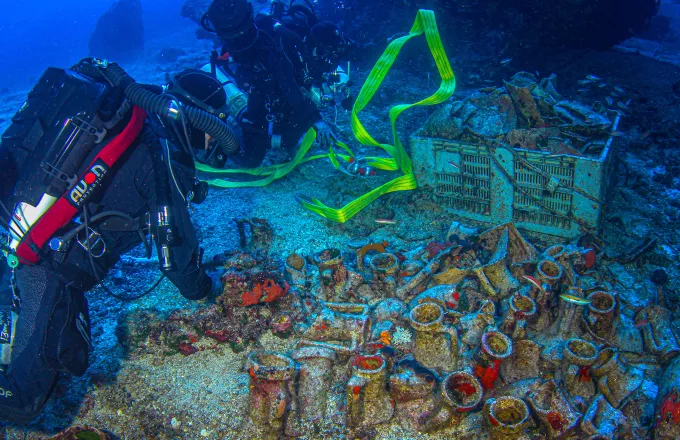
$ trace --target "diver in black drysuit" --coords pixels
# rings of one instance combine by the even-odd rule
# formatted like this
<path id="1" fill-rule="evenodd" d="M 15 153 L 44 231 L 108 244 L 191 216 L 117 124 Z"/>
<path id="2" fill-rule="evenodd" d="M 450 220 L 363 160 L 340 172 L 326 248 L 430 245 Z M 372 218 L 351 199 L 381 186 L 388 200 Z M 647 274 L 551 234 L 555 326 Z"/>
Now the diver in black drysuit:
<path id="1" fill-rule="evenodd" d="M 0 418 L 17 423 L 28 423 L 39 414 L 53 391 L 60 371 L 82 376 L 88 367 L 88 352 L 91 347 L 88 308 L 85 293 L 94 287 L 123 254 L 141 243 L 139 229 L 145 227 L 145 214 L 153 211 L 157 204 L 159 167 L 165 168 L 155 152 L 160 151 L 169 136 L 160 128 L 149 123 L 150 116 L 143 130 L 125 154 L 115 165 L 99 195 L 86 205 L 90 218 L 100 212 L 112 210 L 123 212 L 135 219 L 134 223 L 113 216 L 91 226 L 106 244 L 106 252 L 99 258 L 91 259 L 85 249 L 74 240 L 66 252 L 47 251 L 39 263 L 33 266 L 21 265 L 15 270 L 15 286 L 21 305 L 10 362 L 0 374 Z M 201 250 L 187 210 L 186 196 L 195 186 L 193 161 L 189 154 L 168 144 L 173 162 L 174 180 L 170 182 L 172 212 L 176 229 L 181 237 L 172 249 L 173 270 L 163 272 L 187 299 L 198 300 L 220 291 L 221 285 L 218 280 L 209 276 L 201 265 Z M 6 275 L 0 290 L 0 305 L 8 305 L 14 297 Z M 11 193 L 14 183 L 10 172 L 0 180 L 0 195 L 4 198 Z M 98 246 L 90 242 L 90 247 L 99 254 Z M 0 161 L 9 157 L 0 150 Z M 76 226 L 73 222 L 63 230 Z M 124 120 L 116 126 L 126 126 Z"/>
<path id="2" fill-rule="evenodd" d="M 301 138 L 311 126 L 316 126 L 328 136 L 334 136 L 330 127 L 323 121 L 316 105 L 302 93 L 295 79 L 295 72 L 291 65 L 282 57 L 271 56 L 266 72 L 273 72 L 271 75 L 259 70 L 260 66 L 247 63 L 240 64 L 234 72 L 236 81 L 240 88 L 248 91 L 248 106 L 240 126 L 243 133 L 243 147 L 239 153 L 230 157 L 238 165 L 249 168 L 256 167 L 262 163 L 266 153 L 272 146 L 272 134 L 281 135 L 281 148 L 292 152 Z M 272 132 L 268 129 L 272 122 Z M 281 55 L 280 51 L 275 54 Z"/>
<path id="3" fill-rule="evenodd" d="M 307 95 L 312 86 L 321 84 L 323 74 L 334 71 L 341 56 L 346 59 L 357 52 L 358 46 L 348 39 L 342 37 L 336 26 L 328 22 L 318 22 L 312 11 L 302 6 L 291 6 L 285 17 L 278 14 L 253 14 L 252 4 L 245 0 L 214 0 L 203 19 L 204 28 L 217 34 L 223 44 L 221 56 L 211 61 L 222 67 L 233 77 L 240 89 L 248 94 L 248 105 L 240 124 L 243 134 L 243 144 L 239 154 L 230 156 L 239 166 L 256 167 L 261 163 L 268 149 L 272 147 L 273 136 L 281 135 L 281 147 L 291 153 L 308 129 L 313 126 L 317 132 L 317 142 L 323 147 L 332 145 L 335 136 L 330 126 L 322 118 L 317 106 Z M 228 61 L 230 56 L 237 66 L 232 70 Z"/>

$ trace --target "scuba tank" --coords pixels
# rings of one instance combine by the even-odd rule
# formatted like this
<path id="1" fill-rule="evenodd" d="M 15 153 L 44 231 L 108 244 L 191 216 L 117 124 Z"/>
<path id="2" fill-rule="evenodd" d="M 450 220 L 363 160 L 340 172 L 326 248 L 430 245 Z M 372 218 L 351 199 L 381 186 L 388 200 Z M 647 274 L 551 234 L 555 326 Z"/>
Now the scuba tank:
<path id="1" fill-rule="evenodd" d="M 220 117 L 229 124 L 237 131 L 240 132 L 240 128 L 236 128 L 243 122 L 244 116 L 247 110 L 248 100 L 248 95 L 239 89 L 228 66 L 226 68 L 216 64 L 217 60 L 217 54 L 214 50 L 211 55 L 211 62 L 203 66 L 200 70 L 205 73 L 213 75 L 221 85 L 225 96 L 226 104 L 220 108 Z M 217 147 L 213 147 L 205 159 L 199 160 L 215 168 L 222 168 L 227 161 L 227 155 Z"/>
<path id="2" fill-rule="evenodd" d="M 224 68 L 217 66 L 211 62 L 200 69 L 203 71 L 213 73 L 217 79 L 222 85 L 223 89 L 226 94 L 227 105 L 222 110 L 228 118 L 230 115 L 236 122 L 241 123 L 246 110 L 247 110 L 248 98 L 247 94 L 240 90 L 236 84 L 235 80 L 232 75 L 228 73 Z M 216 56 L 215 51 L 212 55 Z"/>

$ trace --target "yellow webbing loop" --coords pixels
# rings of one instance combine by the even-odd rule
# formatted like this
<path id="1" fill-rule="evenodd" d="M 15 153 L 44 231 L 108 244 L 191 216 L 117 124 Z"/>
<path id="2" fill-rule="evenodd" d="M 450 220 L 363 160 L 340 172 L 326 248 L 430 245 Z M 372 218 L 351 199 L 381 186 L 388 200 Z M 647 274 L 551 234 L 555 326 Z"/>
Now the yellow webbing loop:
<path id="1" fill-rule="evenodd" d="M 456 85 L 455 78 L 441 41 L 433 12 L 429 10 L 419 10 L 409 34 L 394 40 L 390 43 L 373 68 L 361 89 L 353 107 L 351 124 L 354 135 L 361 144 L 382 148 L 391 157 L 366 157 L 367 165 L 384 170 L 395 171 L 400 170 L 403 175 L 388 182 L 338 209 L 330 208 L 317 199 L 299 195 L 298 200 L 306 208 L 330 220 L 343 223 L 379 197 L 390 192 L 415 189 L 417 185 L 415 177 L 412 172 L 412 164 L 397 135 L 395 124 L 398 117 L 402 112 L 414 106 L 435 105 L 448 99 L 453 93 Z M 376 92 L 392 66 L 404 44 L 412 38 L 424 34 L 442 80 L 439 88 L 432 96 L 413 104 L 402 104 L 392 107 L 389 112 L 393 138 L 393 145 L 379 143 L 368 133 L 358 118 L 358 113 L 366 107 Z M 299 164 L 318 158 L 328 157 L 335 168 L 339 168 L 339 158 L 347 162 L 354 160 L 354 155 L 346 145 L 339 142 L 335 144 L 347 151 L 349 155 L 337 154 L 331 146 L 329 154 L 304 158 L 316 137 L 315 131 L 311 128 L 306 134 L 295 157 L 289 163 L 254 169 L 219 170 L 197 163 L 197 170 L 210 174 L 221 175 L 244 173 L 256 176 L 268 176 L 262 179 L 245 182 L 218 180 L 208 180 L 209 185 L 226 188 L 264 186 L 276 179 L 283 177 Z"/>
<path id="2" fill-rule="evenodd" d="M 294 158 L 287 163 L 252 169 L 218 169 L 199 163 L 196 164 L 196 169 L 201 172 L 215 175 L 238 174 L 248 174 L 256 176 L 268 176 L 259 180 L 247 181 L 230 181 L 218 179 L 207 180 L 207 183 L 212 186 L 224 188 L 255 187 L 267 186 L 271 182 L 284 176 L 294 169 L 298 164 L 321 157 L 326 157 L 329 155 L 314 156 L 306 159 L 304 158 L 314 141 L 317 133 L 311 128 L 305 135 L 297 152 Z"/>
<path id="3" fill-rule="evenodd" d="M 303 196 L 299 197 L 300 203 L 306 208 L 330 220 L 343 223 L 380 196 L 390 192 L 415 189 L 417 185 L 415 177 L 412 172 L 412 164 L 397 135 L 395 123 L 398 116 L 404 111 L 414 106 L 433 105 L 447 100 L 455 91 L 455 78 L 442 44 L 437 28 L 434 13 L 429 10 L 419 10 L 413 26 L 409 34 L 394 40 L 388 46 L 370 73 L 355 102 L 352 111 L 352 130 L 358 141 L 364 145 L 379 147 L 386 151 L 392 158 L 373 158 L 371 165 L 381 169 L 401 170 L 404 175 L 389 182 L 356 199 L 339 209 L 330 208 L 318 200 Z M 358 113 L 366 107 L 380 86 L 405 43 L 412 38 L 424 34 L 442 80 L 436 93 L 425 99 L 413 104 L 403 104 L 392 107 L 389 113 L 394 145 L 382 144 L 376 141 L 366 130 L 358 118 Z"/>

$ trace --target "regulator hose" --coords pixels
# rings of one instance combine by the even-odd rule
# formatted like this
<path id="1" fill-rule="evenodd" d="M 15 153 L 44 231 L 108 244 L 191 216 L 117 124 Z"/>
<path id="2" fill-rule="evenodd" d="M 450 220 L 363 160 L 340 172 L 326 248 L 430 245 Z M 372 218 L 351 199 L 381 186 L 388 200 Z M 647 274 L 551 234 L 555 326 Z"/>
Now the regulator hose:
<path id="1" fill-rule="evenodd" d="M 195 107 L 187 106 L 184 109 L 186 115 L 193 127 L 212 136 L 225 154 L 230 155 L 235 153 L 240 150 L 240 144 L 233 132 L 224 122 L 216 116 Z"/>
<path id="2" fill-rule="evenodd" d="M 82 61 L 72 69 L 80 73 L 97 78 L 103 77 L 113 85 L 122 88 L 126 96 L 131 102 L 149 113 L 155 114 L 167 119 L 176 120 L 185 115 L 192 127 L 208 134 L 215 140 L 219 148 L 228 156 L 240 150 L 240 144 L 233 132 L 223 120 L 201 109 L 191 106 L 184 106 L 180 111 L 178 101 L 166 95 L 155 93 L 146 86 L 138 83 L 116 63 L 103 63 L 101 68 L 91 64 L 94 60 L 87 59 Z"/>

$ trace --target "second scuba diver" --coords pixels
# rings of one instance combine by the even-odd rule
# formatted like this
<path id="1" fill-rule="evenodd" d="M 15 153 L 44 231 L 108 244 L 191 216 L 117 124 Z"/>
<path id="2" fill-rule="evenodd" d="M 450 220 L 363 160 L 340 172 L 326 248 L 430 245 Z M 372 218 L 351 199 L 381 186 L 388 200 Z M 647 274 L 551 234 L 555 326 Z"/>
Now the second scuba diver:
<path id="1" fill-rule="evenodd" d="M 229 157 L 238 165 L 251 168 L 260 165 L 268 149 L 281 147 L 291 153 L 309 128 L 314 127 L 317 132 L 317 141 L 323 148 L 332 145 L 335 135 L 329 124 L 323 120 L 312 94 L 312 87 L 321 85 L 337 67 L 339 60 L 355 54 L 358 45 L 343 36 L 334 24 L 318 20 L 313 10 L 301 5 L 292 5 L 286 9 L 281 1 L 273 1 L 270 14 L 254 13 L 252 4 L 246 0 L 214 0 L 202 20 L 203 27 L 217 35 L 222 43 L 221 54 L 214 53 L 210 64 L 206 69 L 216 74 L 239 105 L 230 112 L 242 131 L 242 146 L 239 153 Z M 227 155 L 218 153 L 222 160 L 212 162 L 216 166 L 223 166 Z M 246 93 L 247 98 L 240 94 L 239 89 Z"/>

